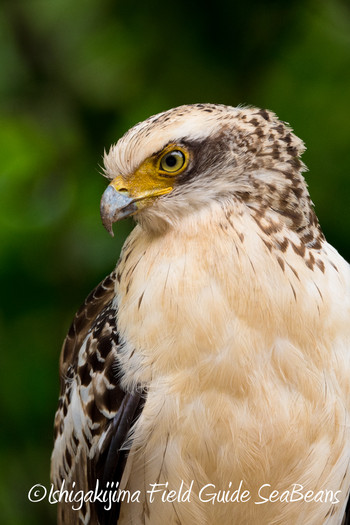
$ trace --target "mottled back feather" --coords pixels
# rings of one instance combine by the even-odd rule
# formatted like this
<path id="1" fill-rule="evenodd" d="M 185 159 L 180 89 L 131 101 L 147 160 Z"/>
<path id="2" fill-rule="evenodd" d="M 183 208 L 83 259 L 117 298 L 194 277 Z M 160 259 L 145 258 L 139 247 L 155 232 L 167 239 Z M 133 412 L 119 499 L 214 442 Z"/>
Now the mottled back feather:
<path id="1" fill-rule="evenodd" d="M 139 392 L 125 393 L 119 384 L 119 373 L 116 362 L 119 343 L 116 321 L 116 310 L 113 302 L 115 273 L 107 277 L 93 290 L 77 313 L 70 328 L 62 349 L 60 365 L 60 378 L 61 386 L 59 404 L 55 420 L 55 446 L 52 458 L 52 479 L 57 489 L 61 488 L 64 481 L 64 490 L 82 491 L 86 494 L 95 488 L 98 479 L 99 489 L 103 489 L 107 481 L 120 482 L 128 454 L 128 448 L 121 449 L 136 418 L 142 409 L 143 400 Z M 110 511 L 105 511 L 102 504 L 84 503 L 80 510 L 72 510 L 72 504 L 61 501 L 58 505 L 58 525 L 90 523 L 105 525 L 116 522 L 119 514 L 119 504 L 115 503 Z"/>

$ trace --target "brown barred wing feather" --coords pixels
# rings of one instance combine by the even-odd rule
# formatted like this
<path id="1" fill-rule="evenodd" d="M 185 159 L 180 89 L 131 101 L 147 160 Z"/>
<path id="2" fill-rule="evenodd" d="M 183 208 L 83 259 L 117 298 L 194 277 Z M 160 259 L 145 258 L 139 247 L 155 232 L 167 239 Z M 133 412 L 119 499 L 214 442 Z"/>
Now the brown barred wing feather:
<path id="1" fill-rule="evenodd" d="M 55 444 L 52 456 L 51 477 L 56 489 L 72 491 L 72 495 L 82 490 L 85 495 L 90 491 L 94 491 L 97 483 L 100 491 L 110 481 L 119 482 L 122 476 L 128 453 L 127 447 L 123 447 L 131 428 L 143 406 L 143 399 L 140 393 L 127 393 L 120 387 L 117 354 L 120 346 L 116 322 L 116 305 L 114 287 L 114 272 L 96 287 L 76 314 L 62 349 L 60 368 L 61 389 L 58 409 L 55 420 Z M 67 525 L 116 523 L 119 513 L 118 504 L 107 512 L 101 504 L 86 502 L 81 503 L 64 501 L 68 498 L 62 497 L 58 507 L 58 524 Z"/>

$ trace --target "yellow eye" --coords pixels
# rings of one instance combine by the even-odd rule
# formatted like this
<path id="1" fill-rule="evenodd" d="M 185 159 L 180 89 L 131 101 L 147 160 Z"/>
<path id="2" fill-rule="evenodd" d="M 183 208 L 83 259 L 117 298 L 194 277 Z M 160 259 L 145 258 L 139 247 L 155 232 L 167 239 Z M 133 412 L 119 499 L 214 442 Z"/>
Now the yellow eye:
<path id="1" fill-rule="evenodd" d="M 183 152 L 179 150 L 174 150 L 167 153 L 161 158 L 159 166 L 161 171 L 168 173 L 175 173 L 179 171 L 185 164 L 186 160 L 185 156 Z"/>

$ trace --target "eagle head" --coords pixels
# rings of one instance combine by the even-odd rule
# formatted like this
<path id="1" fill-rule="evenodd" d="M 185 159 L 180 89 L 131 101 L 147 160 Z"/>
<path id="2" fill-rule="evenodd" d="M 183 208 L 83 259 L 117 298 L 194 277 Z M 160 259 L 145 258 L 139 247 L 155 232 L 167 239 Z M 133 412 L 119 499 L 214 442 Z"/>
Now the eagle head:
<path id="1" fill-rule="evenodd" d="M 146 229 L 160 232 L 169 227 L 179 225 L 182 217 L 216 202 L 238 199 L 252 209 L 269 208 L 276 210 L 297 230 L 309 221 L 310 200 L 302 173 L 305 168 L 299 157 L 305 148 L 302 141 L 294 135 L 287 124 L 279 120 L 272 112 L 255 108 L 246 108 L 209 104 L 195 104 L 175 108 L 151 117 L 133 127 L 104 155 L 104 173 L 111 181 L 101 199 L 101 215 L 104 226 L 113 235 L 112 226 L 114 222 L 131 215 Z"/>

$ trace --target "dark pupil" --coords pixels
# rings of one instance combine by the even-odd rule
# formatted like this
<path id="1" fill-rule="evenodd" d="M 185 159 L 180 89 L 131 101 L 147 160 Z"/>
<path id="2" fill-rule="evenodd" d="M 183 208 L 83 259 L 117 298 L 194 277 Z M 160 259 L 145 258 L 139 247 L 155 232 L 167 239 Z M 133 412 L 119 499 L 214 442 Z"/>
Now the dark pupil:
<path id="1" fill-rule="evenodd" d="M 173 155 L 168 155 L 165 160 L 168 167 L 174 167 L 176 164 L 177 160 L 175 156 Z"/>

